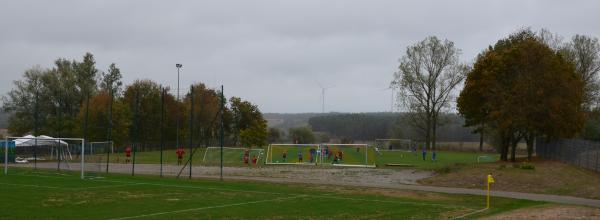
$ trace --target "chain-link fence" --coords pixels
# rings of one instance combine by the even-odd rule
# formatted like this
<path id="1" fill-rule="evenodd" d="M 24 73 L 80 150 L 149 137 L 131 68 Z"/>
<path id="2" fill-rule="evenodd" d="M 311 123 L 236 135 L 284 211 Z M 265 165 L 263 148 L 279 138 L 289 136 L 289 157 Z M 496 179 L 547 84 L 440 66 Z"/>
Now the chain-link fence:
<path id="1" fill-rule="evenodd" d="M 538 139 L 536 142 L 536 151 L 537 155 L 543 158 L 559 160 L 569 164 L 575 165 L 583 168 L 600 172 L 600 142 L 596 142 L 584 140 L 572 139 L 565 139 L 549 141 Z"/>

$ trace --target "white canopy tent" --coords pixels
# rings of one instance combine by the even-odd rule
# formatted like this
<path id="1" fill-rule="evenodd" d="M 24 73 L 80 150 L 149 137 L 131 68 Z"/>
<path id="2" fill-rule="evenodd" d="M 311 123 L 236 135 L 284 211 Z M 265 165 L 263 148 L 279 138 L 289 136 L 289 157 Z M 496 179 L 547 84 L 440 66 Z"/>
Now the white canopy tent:
<path id="1" fill-rule="evenodd" d="M 40 146 L 56 146 L 60 144 L 62 146 L 68 146 L 68 143 L 64 141 L 55 139 L 55 138 L 49 136 L 43 135 L 41 135 L 36 137 L 32 135 L 27 135 L 20 138 L 14 140 L 15 144 L 16 147 L 20 147 L 35 146 L 35 145 Z M 36 144 L 36 140 L 37 138 L 37 142 Z"/>
<path id="2" fill-rule="evenodd" d="M 69 143 L 65 142 L 64 140 L 60 140 L 60 138 L 54 138 L 49 136 L 43 135 L 37 136 L 31 135 L 27 135 L 22 137 L 18 137 L 13 140 L 16 148 L 23 147 L 46 146 L 50 147 L 47 156 L 49 156 L 52 161 L 52 159 L 67 160 L 72 160 L 72 156 L 69 147 Z M 19 163 L 26 163 L 32 160 L 47 160 L 42 156 L 35 156 L 37 157 L 16 158 L 15 161 Z"/>

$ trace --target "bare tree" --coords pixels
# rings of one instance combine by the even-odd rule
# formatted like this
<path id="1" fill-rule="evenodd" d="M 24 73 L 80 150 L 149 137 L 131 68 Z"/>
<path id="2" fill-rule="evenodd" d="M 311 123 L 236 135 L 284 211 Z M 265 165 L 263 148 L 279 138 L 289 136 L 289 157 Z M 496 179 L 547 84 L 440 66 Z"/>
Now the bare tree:
<path id="1" fill-rule="evenodd" d="M 441 111 L 449 109 L 455 97 L 454 89 L 462 82 L 469 67 L 459 62 L 460 50 L 455 47 L 453 42 L 446 40 L 442 41 L 433 35 L 416 44 L 408 47 L 405 55 L 399 60 L 400 64 L 398 72 L 394 73 L 394 79 L 391 86 L 398 89 L 398 95 L 403 100 L 399 103 L 410 113 L 406 115 L 412 118 L 411 121 L 414 126 L 424 131 L 425 137 L 426 148 L 435 150 L 436 138 L 436 130 L 438 123 L 438 116 Z"/>
<path id="2" fill-rule="evenodd" d="M 574 63 L 576 71 L 581 77 L 584 82 L 584 100 L 583 105 L 586 110 L 590 110 L 594 107 L 597 107 L 598 97 L 600 94 L 600 83 L 598 80 L 598 72 L 600 72 L 600 45 L 598 39 L 594 37 L 590 37 L 583 35 L 575 35 L 570 42 L 566 44 L 562 54 Z"/>
<path id="3" fill-rule="evenodd" d="M 536 37 L 541 41 L 573 63 L 575 66 L 576 72 L 580 75 L 584 82 L 584 99 L 583 106 L 587 111 L 591 111 L 594 107 L 598 107 L 600 92 L 600 83 L 598 77 L 598 72 L 600 72 L 600 45 L 597 38 L 583 35 L 575 35 L 569 42 L 563 43 L 563 37 L 546 29 L 542 29 L 536 33 Z"/>
<path id="4" fill-rule="evenodd" d="M 563 37 L 558 34 L 554 33 L 553 33 L 547 29 L 543 28 L 537 32 L 536 36 L 539 41 L 547 45 L 551 48 L 556 51 L 559 51 L 564 49 Z"/>

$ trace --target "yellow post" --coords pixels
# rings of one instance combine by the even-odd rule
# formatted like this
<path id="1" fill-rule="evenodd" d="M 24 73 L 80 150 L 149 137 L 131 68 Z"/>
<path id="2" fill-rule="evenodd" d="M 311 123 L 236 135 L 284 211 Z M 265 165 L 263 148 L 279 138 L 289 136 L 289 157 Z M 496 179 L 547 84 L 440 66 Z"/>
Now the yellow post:
<path id="1" fill-rule="evenodd" d="M 486 205 L 486 209 L 489 209 L 490 205 L 490 184 L 495 182 L 494 181 L 494 180 L 491 174 L 488 174 L 487 179 L 487 192 Z"/>

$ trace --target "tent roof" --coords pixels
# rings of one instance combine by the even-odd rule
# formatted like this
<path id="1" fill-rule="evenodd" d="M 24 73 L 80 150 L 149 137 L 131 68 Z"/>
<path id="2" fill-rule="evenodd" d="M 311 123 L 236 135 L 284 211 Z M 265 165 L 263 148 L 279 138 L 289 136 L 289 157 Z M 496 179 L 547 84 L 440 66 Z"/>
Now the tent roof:
<path id="1" fill-rule="evenodd" d="M 64 141 L 52 139 L 53 137 L 48 136 L 44 135 L 41 135 L 37 137 L 37 145 L 40 146 L 49 146 L 56 145 L 60 142 L 60 145 L 68 145 L 68 143 Z M 15 144 L 17 147 L 28 146 L 32 146 L 36 145 L 36 137 L 32 135 L 26 135 L 26 136 L 14 140 Z"/>

